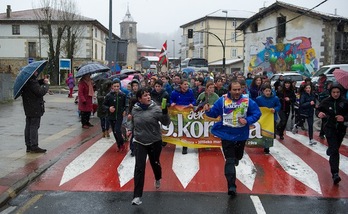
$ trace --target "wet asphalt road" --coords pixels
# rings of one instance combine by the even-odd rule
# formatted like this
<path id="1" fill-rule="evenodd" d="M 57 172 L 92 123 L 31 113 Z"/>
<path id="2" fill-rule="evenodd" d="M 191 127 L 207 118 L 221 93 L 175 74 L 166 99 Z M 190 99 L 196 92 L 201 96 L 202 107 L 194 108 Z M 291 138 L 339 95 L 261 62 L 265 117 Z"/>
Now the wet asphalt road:
<path id="1" fill-rule="evenodd" d="M 0 208 L 1 214 L 10 213 L 30 213 L 41 214 L 48 213 L 52 214 L 57 213 L 168 213 L 250 213 L 317 213 L 342 214 L 348 212 L 348 198 L 330 198 L 295 196 L 269 195 L 262 195 L 240 194 L 233 198 L 229 197 L 226 193 L 217 193 L 211 192 L 207 193 L 177 192 L 144 192 L 143 203 L 139 206 L 131 206 L 132 192 L 86 192 L 52 191 L 32 191 L 27 187 L 13 199 L 4 207 Z M 59 131 L 67 127 L 76 125 L 78 118 L 76 115 L 76 107 L 70 103 L 64 103 L 60 101 L 65 98 L 65 94 L 56 94 L 48 98 L 47 109 L 40 128 L 40 137 L 44 138 Z M 23 116 L 22 110 L 16 105 L 12 106 L 11 108 L 1 109 L 9 114 L 15 109 L 18 113 L 17 123 L 14 121 L 8 121 L 12 125 L 12 133 L 6 139 L 21 143 L 17 136 L 22 134 L 24 120 L 20 120 Z M 55 140 L 63 142 L 72 137 L 70 136 L 64 136 L 60 139 Z M 80 131 L 75 131 L 70 135 L 76 135 Z M 15 145 L 22 148 L 23 145 Z M 7 131 L 11 130 L 10 126 Z M 92 120 L 96 121 L 96 117 Z"/>

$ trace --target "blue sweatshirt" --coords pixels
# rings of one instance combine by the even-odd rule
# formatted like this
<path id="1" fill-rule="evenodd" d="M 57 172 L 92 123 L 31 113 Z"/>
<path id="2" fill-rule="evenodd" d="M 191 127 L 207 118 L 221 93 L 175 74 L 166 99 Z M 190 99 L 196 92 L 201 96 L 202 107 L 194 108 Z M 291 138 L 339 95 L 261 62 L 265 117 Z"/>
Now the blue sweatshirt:
<path id="1" fill-rule="evenodd" d="M 241 141 L 249 139 L 249 125 L 250 125 L 258 121 L 261 115 L 261 112 L 258 106 L 252 99 L 248 98 L 249 100 L 246 119 L 248 123 L 242 127 L 231 127 L 223 125 L 222 119 L 223 117 L 223 113 L 224 103 L 225 97 L 223 96 L 216 101 L 210 110 L 205 112 L 206 115 L 213 118 L 221 117 L 221 120 L 215 123 L 211 129 L 211 133 L 218 137 L 222 140 L 237 141 Z M 227 95 L 231 100 L 231 95 L 229 91 Z M 242 98 L 242 94 L 240 98 Z"/>
<path id="2" fill-rule="evenodd" d="M 177 104 L 175 105 L 180 105 L 185 106 L 190 104 L 195 105 L 196 105 L 196 100 L 193 93 L 192 89 L 187 89 L 189 90 L 184 93 L 182 91 L 174 90 L 171 95 L 170 100 L 170 104 L 175 103 Z"/>
<path id="3" fill-rule="evenodd" d="M 280 101 L 278 97 L 274 95 L 272 95 L 269 97 L 267 97 L 263 95 L 256 97 L 256 102 L 259 107 L 263 107 L 274 108 L 276 112 L 279 112 L 281 108 L 281 106 Z M 277 114 L 274 114 L 274 119 L 276 122 L 278 118 Z"/>

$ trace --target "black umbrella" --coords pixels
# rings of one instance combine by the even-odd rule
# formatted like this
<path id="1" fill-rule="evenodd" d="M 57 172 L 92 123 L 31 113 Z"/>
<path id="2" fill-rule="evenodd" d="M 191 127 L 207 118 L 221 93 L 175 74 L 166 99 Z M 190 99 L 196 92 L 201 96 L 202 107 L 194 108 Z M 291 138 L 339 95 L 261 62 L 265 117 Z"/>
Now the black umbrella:
<path id="1" fill-rule="evenodd" d="M 77 74 L 76 73 L 76 78 L 81 77 L 87 74 L 91 74 L 101 72 L 106 72 L 110 70 L 110 68 L 106 66 L 99 63 L 89 63 L 84 65 L 79 68 Z"/>

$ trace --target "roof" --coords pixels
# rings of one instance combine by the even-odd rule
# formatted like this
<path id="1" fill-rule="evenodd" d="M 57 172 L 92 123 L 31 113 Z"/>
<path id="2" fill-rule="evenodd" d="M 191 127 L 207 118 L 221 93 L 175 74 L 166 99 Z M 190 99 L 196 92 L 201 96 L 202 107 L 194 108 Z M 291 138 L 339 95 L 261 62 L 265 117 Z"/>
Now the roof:
<path id="1" fill-rule="evenodd" d="M 15 23 L 31 23 L 38 24 L 39 18 L 37 18 L 37 14 L 42 13 L 40 12 L 46 8 L 34 8 L 36 9 L 32 9 L 17 11 L 11 11 L 11 14 L 9 18 L 7 17 L 7 13 L 0 13 L 0 23 L 2 24 L 6 23 L 10 24 Z M 107 33 L 108 33 L 109 30 L 97 20 L 87 17 L 75 14 L 74 14 L 70 17 L 76 17 L 74 20 L 79 22 L 83 22 L 87 24 L 92 24 L 96 26 L 103 31 Z M 55 22 L 63 21 L 63 20 L 59 18 L 61 17 L 56 15 L 60 13 L 57 9 L 54 13 L 53 11 L 52 21 Z M 121 39 L 116 35 L 114 34 L 112 35 L 118 39 Z"/>
<path id="2" fill-rule="evenodd" d="M 232 65 L 243 61 L 243 59 L 229 59 L 225 61 L 225 64 L 228 65 Z M 220 60 L 218 61 L 217 61 L 209 63 L 209 67 L 210 66 L 222 65 L 224 63 L 222 62 L 224 61 Z"/>
<path id="3" fill-rule="evenodd" d="M 208 19 L 218 19 L 225 20 L 227 15 L 227 17 L 228 20 L 242 19 L 242 20 L 246 19 L 255 14 L 255 12 L 253 12 L 242 10 L 224 10 L 220 9 L 205 16 L 180 26 L 180 28 L 184 28 L 191 25 L 204 21 Z"/>
<path id="4" fill-rule="evenodd" d="M 340 16 L 338 15 L 325 13 L 309 9 L 309 8 L 302 7 L 294 5 L 279 1 L 277 1 L 268 7 L 264 8 L 254 15 L 247 19 L 236 28 L 238 30 L 243 30 L 249 26 L 252 23 L 257 20 L 261 19 L 266 16 L 267 16 L 268 13 L 272 13 L 275 11 L 282 9 L 286 9 L 295 13 L 302 14 L 306 14 L 306 16 L 309 16 L 323 19 L 328 21 L 337 20 L 341 20 L 348 21 L 347 17 Z"/>

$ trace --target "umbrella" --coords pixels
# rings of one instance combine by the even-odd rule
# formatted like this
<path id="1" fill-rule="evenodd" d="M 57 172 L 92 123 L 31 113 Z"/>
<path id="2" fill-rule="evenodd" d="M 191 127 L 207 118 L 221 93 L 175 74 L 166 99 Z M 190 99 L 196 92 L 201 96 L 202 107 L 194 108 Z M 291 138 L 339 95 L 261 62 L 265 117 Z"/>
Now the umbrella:
<path id="1" fill-rule="evenodd" d="M 124 69 L 122 70 L 121 70 L 120 74 L 130 74 L 135 73 L 138 71 L 131 69 Z"/>
<path id="2" fill-rule="evenodd" d="M 342 85 L 345 89 L 348 89 L 348 71 L 347 71 L 340 69 L 335 69 L 333 73 L 335 78 L 338 83 Z"/>
<path id="3" fill-rule="evenodd" d="M 106 72 L 110 70 L 110 68 L 99 63 L 89 63 L 84 65 L 79 68 L 77 73 L 75 77 L 77 77 L 75 78 L 81 77 L 86 74 L 91 74 L 101 72 Z"/>
<path id="4" fill-rule="evenodd" d="M 192 68 L 186 68 L 182 69 L 182 72 L 188 74 L 188 75 L 194 72 L 195 70 Z"/>
<path id="5" fill-rule="evenodd" d="M 36 71 L 37 71 L 39 75 L 42 72 L 48 61 L 47 60 L 44 60 L 40 61 L 36 61 L 31 63 L 24 67 L 22 67 L 18 75 L 15 80 L 14 85 L 14 92 L 13 90 L 14 99 L 18 98 L 21 94 L 22 89 L 23 87 L 34 73 Z"/>

